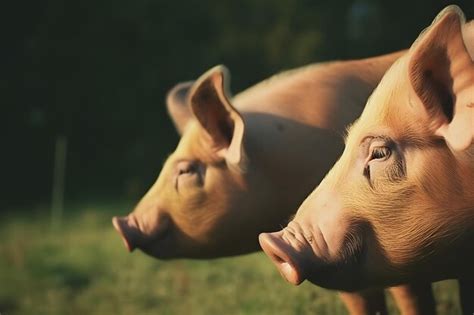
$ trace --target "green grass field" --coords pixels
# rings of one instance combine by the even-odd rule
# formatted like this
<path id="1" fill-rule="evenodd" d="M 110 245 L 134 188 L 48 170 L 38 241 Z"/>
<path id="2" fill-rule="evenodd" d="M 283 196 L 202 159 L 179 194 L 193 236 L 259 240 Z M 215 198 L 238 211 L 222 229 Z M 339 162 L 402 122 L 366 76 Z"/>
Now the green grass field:
<path id="1" fill-rule="evenodd" d="M 284 281 L 264 255 L 259 253 L 240 257 L 205 261 L 180 260 L 163 262 L 148 257 L 138 251 L 128 255 L 111 224 L 111 214 L 125 214 L 131 205 L 122 204 L 118 206 L 87 206 L 71 208 L 58 229 L 52 230 L 49 223 L 49 210 L 45 208 L 36 211 L 2 214 L 0 218 L 0 315 L 29 314 L 102 314 L 260 314 L 346 314 L 345 309 L 334 292 L 318 288 L 308 283 L 293 287 Z M 451 281 L 438 283 L 434 285 L 439 314 L 460 314 L 456 283 Z M 388 303 L 393 314 L 397 314 L 389 297 Z"/>

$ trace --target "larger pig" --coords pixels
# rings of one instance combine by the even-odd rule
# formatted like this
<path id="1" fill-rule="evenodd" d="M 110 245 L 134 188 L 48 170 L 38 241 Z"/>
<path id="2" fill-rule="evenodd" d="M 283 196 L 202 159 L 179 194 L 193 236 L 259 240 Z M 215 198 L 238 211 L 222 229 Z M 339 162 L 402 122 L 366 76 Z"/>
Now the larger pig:
<path id="1" fill-rule="evenodd" d="M 395 285 L 409 281 L 431 281 L 449 278 L 471 278 L 474 272 L 474 144 L 474 23 L 465 24 L 462 12 L 457 6 L 450 6 L 441 12 L 430 27 L 422 33 L 409 52 L 397 61 L 386 74 L 370 98 L 360 118 L 349 130 L 344 151 L 340 159 L 318 187 L 306 199 L 291 222 L 282 231 L 260 235 L 261 246 L 287 280 L 296 285 L 306 279 L 316 284 L 332 289 L 355 290 L 366 287 Z"/>
<path id="2" fill-rule="evenodd" d="M 281 74 L 233 97 L 228 91 L 229 73 L 223 66 L 214 68 L 202 76 L 197 82 L 178 85 L 168 96 L 168 109 L 182 137 L 175 152 L 168 158 L 156 182 L 128 217 L 113 218 L 114 225 L 121 234 L 128 249 L 139 248 L 147 254 L 163 259 L 184 257 L 193 258 L 208 258 L 241 254 L 258 250 L 258 233 L 273 230 L 285 224 L 298 205 L 331 167 L 343 149 L 342 134 L 346 126 L 360 114 L 368 97 L 386 70 L 401 53 L 397 53 L 375 58 L 315 65 Z M 403 296 L 416 296 L 412 299 L 399 299 L 403 310 L 423 309 L 418 300 L 428 300 L 426 308 L 432 309 L 429 287 L 401 288 L 394 292 Z M 360 295 L 343 295 L 353 313 L 383 311 L 383 295 L 379 290 L 373 302 Z M 427 291 L 427 298 L 416 299 L 417 294 L 424 298 Z"/>

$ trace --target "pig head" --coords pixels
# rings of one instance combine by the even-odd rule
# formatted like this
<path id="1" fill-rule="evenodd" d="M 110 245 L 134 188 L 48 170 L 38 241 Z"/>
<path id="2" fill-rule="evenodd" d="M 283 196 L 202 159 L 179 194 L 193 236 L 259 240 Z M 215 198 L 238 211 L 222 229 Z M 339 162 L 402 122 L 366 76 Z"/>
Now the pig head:
<path id="1" fill-rule="evenodd" d="M 441 12 L 430 27 L 425 30 L 407 53 L 390 68 L 370 98 L 360 118 L 349 129 L 344 152 L 339 160 L 317 188 L 304 201 L 293 220 L 282 231 L 260 235 L 260 244 L 284 278 L 297 285 L 306 279 L 324 287 L 351 291 L 371 286 L 386 286 L 423 279 L 431 281 L 473 274 L 474 252 L 474 103 L 473 23 L 466 24 L 461 9 L 451 5 Z"/>
<path id="2" fill-rule="evenodd" d="M 245 238 L 257 233 L 247 216 L 252 214 L 244 210 L 248 208 L 256 208 L 249 201 L 259 204 L 265 198 L 243 198 L 251 189 L 265 197 L 266 183 L 252 181 L 254 172 L 249 170 L 244 141 L 245 124 L 239 112 L 230 104 L 226 81 L 228 77 L 227 70 L 223 67 L 215 67 L 197 81 L 178 85 L 168 95 L 168 109 L 178 131 L 182 136 L 175 151 L 166 161 L 156 182 L 142 199 L 131 214 L 125 217 L 115 217 L 112 222 L 121 235 L 125 244 L 130 251 L 137 247 L 150 255 L 160 258 L 183 257 L 213 257 L 217 251 L 220 255 L 231 254 L 226 252 L 229 244 L 255 244 Z M 239 234 L 225 233 L 228 226 L 239 226 Z M 228 215 L 222 216 L 215 214 L 224 210 Z M 249 250 L 245 247 L 238 249 L 244 251 Z"/>

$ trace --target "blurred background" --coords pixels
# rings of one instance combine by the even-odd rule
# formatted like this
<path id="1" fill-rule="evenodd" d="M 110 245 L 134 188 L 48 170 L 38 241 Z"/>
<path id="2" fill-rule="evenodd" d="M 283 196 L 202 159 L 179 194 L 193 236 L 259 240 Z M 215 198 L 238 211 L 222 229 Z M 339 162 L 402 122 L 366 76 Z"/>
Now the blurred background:
<path id="1" fill-rule="evenodd" d="M 345 0 L 322 1 L 310 0 L 173 1 L 125 0 L 103 1 L 16 0 L 2 3 L 0 11 L 1 40 L 0 59 L 0 99 L 2 127 L 0 210 L 0 314 L 7 314 L 148 313 L 175 314 L 193 309 L 192 314 L 224 314 L 221 309 L 203 308 L 206 290 L 218 290 L 229 314 L 248 314 L 281 313 L 296 314 L 317 310 L 320 302 L 330 315 L 345 311 L 335 296 L 307 285 L 305 290 L 289 288 L 259 256 L 209 262 L 181 262 L 165 265 L 139 254 L 127 255 L 111 227 L 110 214 L 126 214 L 157 177 L 164 160 L 177 144 L 178 137 L 167 115 L 164 99 L 167 91 L 179 82 L 195 79 L 215 64 L 225 64 L 232 73 L 231 89 L 234 94 L 280 71 L 320 61 L 368 57 L 407 48 L 448 2 L 432 0 L 419 1 Z M 239 286 L 280 287 L 284 295 L 261 300 L 250 292 L 240 300 L 234 296 L 240 292 Z M 458 311 L 453 293 L 441 293 L 441 310 Z M 474 1 L 456 1 L 468 18 L 474 18 Z M 63 214 L 51 214 L 53 198 Z M 53 192 L 53 177 L 63 184 Z M 289 306 L 283 303 L 284 296 L 294 299 Z M 56 221 L 56 229 L 51 229 L 51 220 Z M 230 280 L 228 270 L 238 279 Z M 448 291 L 440 286 L 439 292 Z M 449 284 L 450 292 L 456 288 Z"/>

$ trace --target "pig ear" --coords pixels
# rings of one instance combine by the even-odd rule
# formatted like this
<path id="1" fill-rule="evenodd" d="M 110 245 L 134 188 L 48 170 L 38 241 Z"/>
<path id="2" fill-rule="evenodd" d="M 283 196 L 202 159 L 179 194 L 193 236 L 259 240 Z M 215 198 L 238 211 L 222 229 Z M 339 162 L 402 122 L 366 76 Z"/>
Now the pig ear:
<path id="1" fill-rule="evenodd" d="M 244 171 L 246 164 L 246 156 L 243 148 L 244 122 L 239 112 L 229 103 L 230 95 L 228 88 L 230 77 L 228 69 L 221 65 L 213 68 L 204 74 L 194 85 L 189 98 L 194 115 L 210 137 L 218 155 L 226 159 L 228 166 L 239 171 Z"/>
<path id="2" fill-rule="evenodd" d="M 173 87 L 168 93 L 166 99 L 167 106 L 168 112 L 173 121 L 173 122 L 180 136 L 186 127 L 193 116 L 189 105 L 188 100 L 189 93 L 195 81 L 186 82 L 180 83 Z"/>
<path id="3" fill-rule="evenodd" d="M 462 11 L 456 6 L 449 6 L 441 12 L 430 27 L 420 37 L 414 44 L 411 49 L 408 66 L 410 82 L 415 92 L 423 104 L 430 117 L 431 122 L 430 126 L 436 135 L 444 138 L 448 145 L 455 151 L 460 151 L 469 147 L 474 140 L 474 64 L 463 39 L 462 28 L 464 24 L 464 17 Z"/>

